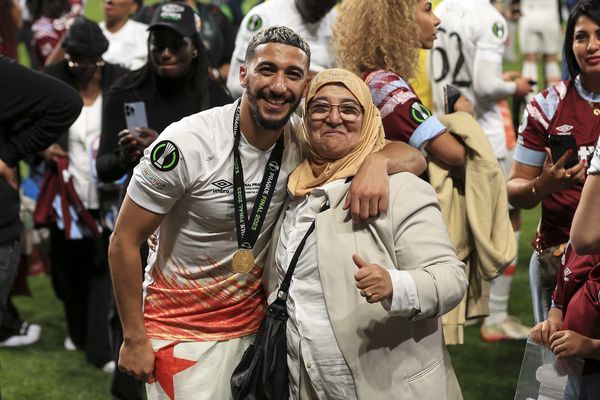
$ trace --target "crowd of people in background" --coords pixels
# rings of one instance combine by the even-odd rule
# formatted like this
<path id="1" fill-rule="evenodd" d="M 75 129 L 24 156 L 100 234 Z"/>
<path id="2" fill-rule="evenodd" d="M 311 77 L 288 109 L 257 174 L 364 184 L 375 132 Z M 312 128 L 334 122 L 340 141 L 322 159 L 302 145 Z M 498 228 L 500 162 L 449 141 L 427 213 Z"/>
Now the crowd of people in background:
<path id="1" fill-rule="evenodd" d="M 479 322 L 481 341 L 532 340 L 551 349 L 557 356 L 585 358 L 582 379 L 567 385 L 583 399 L 600 397 L 600 180 L 600 5 L 597 1 L 521 0 L 274 0 L 184 1 L 102 0 L 103 20 L 98 23 L 85 17 L 86 0 L 0 0 L 0 348 L 33 345 L 43 333 L 43 326 L 23 320 L 11 296 L 29 293 L 26 278 L 33 269 L 48 274 L 65 314 L 64 350 L 84 352 L 87 363 L 112 375 L 112 399 L 232 399 L 229 380 L 245 349 L 252 343 L 267 306 L 289 268 L 294 272 L 287 302 L 287 340 L 290 398 L 314 399 L 389 398 L 463 398 L 445 346 L 464 344 L 464 326 Z M 534 327 L 527 326 L 507 312 L 520 238 L 520 209 L 542 208 L 529 266 Z M 523 58 L 521 71 L 505 70 L 506 62 L 515 62 L 517 45 Z M 19 65 L 19 42 L 28 55 L 30 69 Z"/>

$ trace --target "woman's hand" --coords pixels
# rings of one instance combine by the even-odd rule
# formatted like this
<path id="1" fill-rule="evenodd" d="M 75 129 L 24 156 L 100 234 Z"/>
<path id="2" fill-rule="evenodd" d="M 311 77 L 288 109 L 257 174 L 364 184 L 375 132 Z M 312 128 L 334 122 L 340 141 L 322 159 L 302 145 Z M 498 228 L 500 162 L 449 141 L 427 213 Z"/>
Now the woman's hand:
<path id="1" fill-rule="evenodd" d="M 131 133 L 128 129 L 124 129 L 118 133 L 119 159 L 120 162 L 126 165 L 136 164 L 139 160 L 141 156 L 142 152 L 139 147 L 137 139 L 135 135 Z"/>
<path id="2" fill-rule="evenodd" d="M 582 160 L 574 166 L 570 168 L 565 168 L 565 163 L 572 154 L 572 149 L 566 152 L 553 164 L 550 150 L 546 149 L 547 155 L 537 184 L 535 189 L 540 192 L 542 198 L 551 193 L 565 189 L 577 184 L 584 183 L 586 175 L 586 159 Z"/>
<path id="3" fill-rule="evenodd" d="M 141 151 L 142 151 L 155 141 L 159 134 L 154 130 L 150 128 L 134 128 L 138 133 L 137 139 L 138 145 Z"/>
<path id="4" fill-rule="evenodd" d="M 530 334 L 532 339 L 539 344 L 547 346 L 550 346 L 551 340 L 551 336 L 562 328 L 563 321 L 562 316 L 562 310 L 555 307 L 553 307 L 549 310 L 547 319 L 533 327 Z"/>
<path id="5" fill-rule="evenodd" d="M 562 330 L 554 333 L 550 338 L 550 348 L 557 357 L 558 358 L 570 357 L 593 358 L 598 358 L 598 351 L 594 340 L 570 330 Z"/>
<path id="6" fill-rule="evenodd" d="M 361 296 L 365 297 L 368 303 L 375 303 L 391 297 L 393 293 L 393 288 L 391 278 L 389 272 L 385 269 L 376 264 L 367 264 L 359 255 L 355 254 L 352 257 L 354 262 L 359 269 L 354 275 L 356 282 L 356 286 L 360 291 Z"/>
<path id="7" fill-rule="evenodd" d="M 47 163 L 52 164 L 56 164 L 57 160 L 62 157 L 68 157 L 68 153 L 64 150 L 56 142 L 40 153 L 42 157 Z"/>

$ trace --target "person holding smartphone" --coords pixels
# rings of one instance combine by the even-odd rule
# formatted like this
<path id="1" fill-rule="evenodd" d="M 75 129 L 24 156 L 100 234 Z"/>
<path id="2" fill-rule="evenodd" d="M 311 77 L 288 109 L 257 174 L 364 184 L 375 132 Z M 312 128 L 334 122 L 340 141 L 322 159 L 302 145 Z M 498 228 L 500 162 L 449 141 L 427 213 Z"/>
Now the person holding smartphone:
<path id="1" fill-rule="evenodd" d="M 579 2 L 568 20 L 565 36 L 564 51 L 572 79 L 562 81 L 539 94 L 527 105 L 519 131 L 518 143 L 508 182 L 509 202 L 520 208 L 531 209 L 541 203 L 541 218 L 533 244 L 535 249 L 530 262 L 530 281 L 535 320 L 537 324 L 545 320 L 551 303 L 551 295 L 556 283 L 556 270 L 569 237 L 572 222 L 586 177 L 586 166 L 591 158 L 599 135 L 600 111 L 600 42 L 596 32 L 600 29 L 600 3 L 589 0 Z M 572 166 L 568 160 L 575 155 L 579 160 Z"/>
<path id="2" fill-rule="evenodd" d="M 151 144 L 166 127 L 184 117 L 206 109 L 230 103 L 232 99 L 222 85 L 208 78 L 208 54 L 197 34 L 194 11 L 187 5 L 166 3 L 157 8 L 149 25 L 148 52 L 148 60 L 142 68 L 128 73 L 110 89 L 106 103 L 97 164 L 98 177 L 105 182 L 110 182 L 118 179 L 132 170 L 141 157 L 144 149 Z M 171 20 L 167 18 L 172 11 L 182 16 L 180 20 Z M 145 126 L 128 127 L 128 120 L 134 124 L 138 121 L 146 121 Z"/>

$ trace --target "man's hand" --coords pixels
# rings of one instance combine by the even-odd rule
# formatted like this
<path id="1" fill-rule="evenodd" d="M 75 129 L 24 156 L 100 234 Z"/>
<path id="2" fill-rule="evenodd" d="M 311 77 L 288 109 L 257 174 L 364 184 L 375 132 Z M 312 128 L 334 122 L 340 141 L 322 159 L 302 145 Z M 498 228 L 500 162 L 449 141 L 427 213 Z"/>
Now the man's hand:
<path id="1" fill-rule="evenodd" d="M 570 330 L 562 330 L 554 333 L 550 338 L 550 348 L 557 357 L 558 358 L 573 357 L 590 358 L 594 357 L 594 352 L 595 350 L 593 340 L 587 337 Z"/>
<path id="2" fill-rule="evenodd" d="M 515 79 L 516 89 L 514 95 L 515 98 L 520 99 L 524 98 L 533 91 L 532 85 L 531 83 L 531 79 L 527 78 L 519 78 Z"/>
<path id="3" fill-rule="evenodd" d="M 18 177 L 16 168 L 12 168 L 7 165 L 4 161 L 0 160 L 0 177 L 4 178 L 13 189 L 18 190 Z"/>
<path id="4" fill-rule="evenodd" d="M 527 77 L 522 77 L 520 73 L 516 71 L 507 71 L 503 73 L 503 81 L 514 81 L 516 85 L 514 96 L 515 98 L 520 99 L 525 98 L 533 90 L 532 86 L 532 82 L 531 78 Z"/>
<path id="5" fill-rule="evenodd" d="M 125 373 L 134 376 L 136 379 L 146 381 L 153 377 L 155 360 L 155 353 L 149 339 L 146 337 L 135 340 L 125 339 L 120 349 L 118 365 L 120 370 Z"/>
<path id="6" fill-rule="evenodd" d="M 367 157 L 353 179 L 343 209 L 350 209 L 352 217 L 353 223 L 357 223 L 361 220 L 376 216 L 381 212 L 387 210 L 388 204 L 389 189 L 387 165 L 386 158 L 377 153 L 373 153 Z"/>
<path id="7" fill-rule="evenodd" d="M 391 297 L 393 293 L 393 288 L 391 278 L 389 272 L 385 269 L 376 264 L 367 264 L 359 255 L 355 254 L 352 257 L 354 262 L 359 269 L 354 275 L 356 282 L 356 286 L 360 291 L 361 296 L 365 297 L 368 303 L 375 303 L 385 299 Z"/>

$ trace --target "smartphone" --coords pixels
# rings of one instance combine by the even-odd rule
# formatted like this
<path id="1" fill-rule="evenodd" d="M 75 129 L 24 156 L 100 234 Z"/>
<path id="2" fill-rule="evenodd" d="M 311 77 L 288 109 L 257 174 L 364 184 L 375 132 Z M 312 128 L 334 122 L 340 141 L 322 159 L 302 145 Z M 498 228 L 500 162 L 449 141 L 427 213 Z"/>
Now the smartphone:
<path id="1" fill-rule="evenodd" d="M 577 145 L 574 137 L 570 135 L 549 135 L 548 141 L 551 152 L 552 160 L 555 164 L 569 149 L 572 150 L 572 154 L 567 160 L 564 166 L 565 170 L 574 166 L 579 162 L 578 155 Z"/>
<path id="2" fill-rule="evenodd" d="M 126 124 L 127 128 L 134 136 L 138 136 L 140 134 L 135 129 L 136 127 L 143 128 L 149 127 L 148 125 L 145 107 L 145 103 L 141 101 L 137 102 L 130 102 L 124 103 L 124 112 L 126 120 Z"/>
<path id="3" fill-rule="evenodd" d="M 455 87 L 451 85 L 444 85 L 444 99 L 445 113 L 448 114 L 455 112 L 455 104 L 461 95 L 461 92 Z"/>

